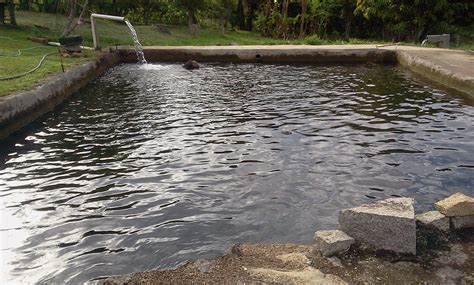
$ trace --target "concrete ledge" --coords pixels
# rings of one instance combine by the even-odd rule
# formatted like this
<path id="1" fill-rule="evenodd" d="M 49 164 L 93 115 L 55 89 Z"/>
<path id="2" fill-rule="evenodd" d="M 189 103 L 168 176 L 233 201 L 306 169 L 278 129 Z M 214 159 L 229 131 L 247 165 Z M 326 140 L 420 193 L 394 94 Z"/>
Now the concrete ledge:
<path id="1" fill-rule="evenodd" d="M 155 46 L 145 47 L 144 51 L 147 59 L 151 62 L 183 62 L 192 59 L 203 62 L 267 63 L 298 64 L 357 64 L 370 62 L 381 64 L 399 64 L 408 69 L 446 87 L 457 90 L 474 98 L 474 56 L 465 52 L 453 50 L 400 46 L 351 45 L 313 46 L 304 45 L 292 46 L 287 45 L 279 46 Z M 0 97 L 0 140 L 28 124 L 43 114 L 51 110 L 65 99 L 105 71 L 121 62 L 137 62 L 136 55 L 133 47 L 118 47 L 118 51 L 101 55 L 98 59 L 78 66 L 64 73 L 55 75 L 45 80 L 46 83 L 30 91 Z"/>
<path id="2" fill-rule="evenodd" d="M 299 64 L 318 64 L 341 63 L 364 63 L 368 62 L 379 63 L 396 63 L 396 53 L 391 50 L 378 49 L 374 46 L 367 46 L 362 46 L 258 46 L 226 46 L 198 47 L 194 46 L 186 47 L 175 47 L 151 46 L 144 49 L 146 58 L 151 62 L 184 62 L 190 59 L 205 62 L 224 62 L 247 63 L 276 63 Z M 124 62 L 136 62 L 136 56 L 134 50 L 124 47 L 120 50 Z"/>
<path id="3" fill-rule="evenodd" d="M 426 55 L 422 55 L 405 50 L 397 50 L 397 59 L 399 64 L 420 75 L 447 87 L 455 89 L 471 96 L 474 96 L 474 77 L 473 77 L 464 73 L 460 73 L 439 64 L 432 60 L 426 58 Z M 469 62 L 466 62 L 466 69 L 470 68 L 474 70 L 474 62 L 469 67 Z M 439 56 L 443 56 L 441 53 Z M 437 55 L 433 55 L 434 58 Z"/>
<path id="4" fill-rule="evenodd" d="M 63 73 L 57 74 L 45 80 L 45 83 L 31 90 L 6 96 L 0 97 L 0 140 L 8 136 L 17 130 L 29 124 L 43 114 L 51 110 L 57 105 L 64 101 L 68 97 L 108 69 L 120 62 L 120 58 L 118 54 L 111 53 L 101 55 L 97 60 L 88 62 L 75 67 Z"/>
<path id="5" fill-rule="evenodd" d="M 463 51 L 455 50 L 406 46 L 347 45 L 312 46 L 304 45 L 293 46 L 289 45 L 276 45 L 274 46 L 153 46 L 145 47 L 144 51 L 147 58 L 150 62 L 185 62 L 190 59 L 205 62 L 267 63 L 304 64 L 323 64 L 340 63 L 354 64 L 370 62 L 398 64 L 432 81 L 445 87 L 459 91 L 474 98 L 474 56 Z M 130 47 L 119 47 L 123 62 L 137 62 L 134 50 Z"/>

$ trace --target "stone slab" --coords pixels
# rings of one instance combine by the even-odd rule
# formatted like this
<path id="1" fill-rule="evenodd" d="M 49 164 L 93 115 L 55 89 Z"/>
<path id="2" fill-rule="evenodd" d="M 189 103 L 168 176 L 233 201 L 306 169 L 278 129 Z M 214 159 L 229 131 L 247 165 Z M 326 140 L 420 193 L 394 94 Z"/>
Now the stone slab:
<path id="1" fill-rule="evenodd" d="M 338 230 L 320 230 L 315 233 L 314 238 L 314 246 L 315 250 L 319 252 L 325 256 L 331 256 L 342 253 L 346 252 L 354 242 L 354 239 L 342 231 Z"/>
<path id="2" fill-rule="evenodd" d="M 373 249 L 380 250 L 386 250 L 398 253 L 403 253 L 416 254 L 416 225 L 414 209 L 414 200 L 411 198 L 392 198 L 341 211 L 339 217 L 340 229 L 355 239 L 356 242 Z"/>
<path id="3" fill-rule="evenodd" d="M 440 201 L 435 204 L 435 208 L 441 213 L 449 217 L 464 216 L 474 216 L 474 198 L 468 196 L 462 193 L 455 193 L 449 197 Z"/>
<path id="4" fill-rule="evenodd" d="M 474 215 L 472 216 L 468 216 L 454 217 L 450 218 L 451 223 L 451 227 L 454 229 L 461 229 L 470 228 L 474 228 Z"/>
<path id="5" fill-rule="evenodd" d="M 450 227 L 450 222 L 449 218 L 437 211 L 430 211 L 417 215 L 416 216 L 416 220 L 424 225 L 434 227 L 442 231 L 449 231 Z"/>

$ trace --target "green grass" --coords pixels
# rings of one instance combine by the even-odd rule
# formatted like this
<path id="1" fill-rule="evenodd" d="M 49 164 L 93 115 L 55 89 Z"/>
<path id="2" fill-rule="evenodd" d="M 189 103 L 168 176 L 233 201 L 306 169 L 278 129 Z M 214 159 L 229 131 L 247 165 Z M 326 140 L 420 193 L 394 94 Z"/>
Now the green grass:
<path id="1" fill-rule="evenodd" d="M 234 31 L 227 31 L 222 35 L 218 29 L 201 29 L 199 35 L 195 36 L 191 35 L 184 26 L 165 26 L 172 34 L 161 33 L 155 26 L 135 26 L 142 45 L 228 45 L 233 43 L 246 45 L 255 44 L 287 44 L 292 42 L 279 39 L 263 38 L 257 32 Z M 66 23 L 67 17 L 53 14 L 26 12 L 19 12 L 17 17 L 21 30 L 32 35 L 43 36 L 47 36 L 56 41 Z M 124 23 L 97 19 L 97 28 L 101 46 L 124 45 L 133 45 L 128 29 Z M 92 41 L 91 26 L 87 17 L 81 26 L 77 27 L 74 33 L 83 36 L 85 45 L 92 46 Z"/>
<path id="2" fill-rule="evenodd" d="M 32 42 L 28 38 L 29 36 L 42 35 L 44 30 L 48 36 L 55 34 L 54 30 L 46 30 L 35 27 L 30 23 L 40 23 L 40 21 L 35 21 L 33 15 L 20 12 L 18 16 L 19 27 L 14 27 L 6 25 L 0 27 L 0 77 L 10 76 L 28 71 L 35 67 L 44 54 L 58 52 L 58 54 L 48 56 L 41 67 L 35 72 L 26 76 L 12 80 L 0 81 L 0 97 L 5 95 L 24 90 L 28 90 L 37 85 L 47 76 L 55 73 L 62 72 L 61 60 L 57 47 L 43 46 L 41 44 Z M 65 69 L 88 60 L 95 56 L 93 52 L 87 52 L 85 58 L 63 58 L 63 64 Z M 40 48 L 31 49 L 22 51 L 21 56 L 14 56 L 18 49 L 34 47 L 35 46 L 40 46 Z M 48 23 L 45 16 L 42 23 Z"/>

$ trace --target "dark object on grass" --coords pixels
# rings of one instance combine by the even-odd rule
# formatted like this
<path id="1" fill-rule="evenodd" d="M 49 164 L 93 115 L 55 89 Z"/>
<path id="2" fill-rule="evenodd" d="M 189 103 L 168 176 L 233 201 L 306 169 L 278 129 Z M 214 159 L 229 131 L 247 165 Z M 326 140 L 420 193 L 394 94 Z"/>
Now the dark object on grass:
<path id="1" fill-rule="evenodd" d="M 155 25 L 159 32 L 165 34 L 171 35 L 171 31 L 165 27 L 159 24 L 157 24 Z"/>
<path id="2" fill-rule="evenodd" d="M 188 69 L 186 70 L 190 70 L 199 69 L 200 67 L 200 66 L 197 61 L 192 60 L 188 60 L 183 66 L 183 68 Z"/>
<path id="3" fill-rule="evenodd" d="M 40 37 L 29 37 L 29 39 L 33 42 L 41 43 L 42 44 L 47 45 L 49 41 L 50 40 L 46 37 L 38 36 Z"/>
<path id="4" fill-rule="evenodd" d="M 78 36 L 79 35 L 75 36 L 70 36 L 59 38 L 59 43 L 64 46 L 82 45 L 83 41 L 83 40 L 82 36 Z"/>
<path id="5" fill-rule="evenodd" d="M 35 24 L 33 26 L 36 28 L 46 30 L 52 30 L 50 28 L 43 26 Z"/>
<path id="6" fill-rule="evenodd" d="M 83 42 L 83 40 L 82 36 L 69 36 L 65 37 L 59 38 L 59 42 L 61 45 L 61 52 L 81 52 L 81 46 Z"/>

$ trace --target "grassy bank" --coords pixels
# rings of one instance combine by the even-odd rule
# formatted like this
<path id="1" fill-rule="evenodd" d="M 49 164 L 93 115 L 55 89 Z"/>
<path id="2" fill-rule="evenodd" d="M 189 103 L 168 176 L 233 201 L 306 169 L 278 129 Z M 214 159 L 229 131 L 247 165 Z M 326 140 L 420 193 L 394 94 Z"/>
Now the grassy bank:
<path id="1" fill-rule="evenodd" d="M 58 47 L 46 47 L 24 50 L 20 56 L 15 56 L 17 49 L 33 47 L 40 45 L 27 39 L 32 36 L 46 36 L 52 41 L 56 41 L 66 23 L 67 18 L 62 15 L 19 11 L 17 15 L 18 27 L 4 26 L 0 25 L 0 77 L 9 76 L 27 71 L 36 66 L 38 62 L 44 54 L 58 51 Z M 202 29 L 197 36 L 191 35 L 184 26 L 163 26 L 159 28 L 155 26 L 135 26 L 142 45 L 230 45 L 234 44 L 245 45 L 307 44 L 358 44 L 379 43 L 383 42 L 357 39 L 345 40 L 323 40 L 316 36 L 310 36 L 304 39 L 292 40 L 292 41 L 262 37 L 257 32 L 233 31 L 226 31 L 223 35 L 219 29 Z M 0 88 L 0 96 L 12 93 L 17 91 L 30 89 L 48 75 L 53 73 L 62 72 L 61 59 L 58 53 L 47 58 L 41 68 L 32 74 L 13 80 L 1 81 Z M 128 29 L 125 24 L 97 19 L 101 46 L 126 45 L 133 45 Z M 83 24 L 77 27 L 74 33 L 83 36 L 85 46 L 92 46 L 91 25 L 85 18 Z M 63 58 L 63 64 L 66 69 L 76 64 L 86 61 L 94 56 L 94 52 L 88 52 L 86 58 Z M 467 47 L 462 46 L 462 48 L 472 48 L 472 45 Z"/>

